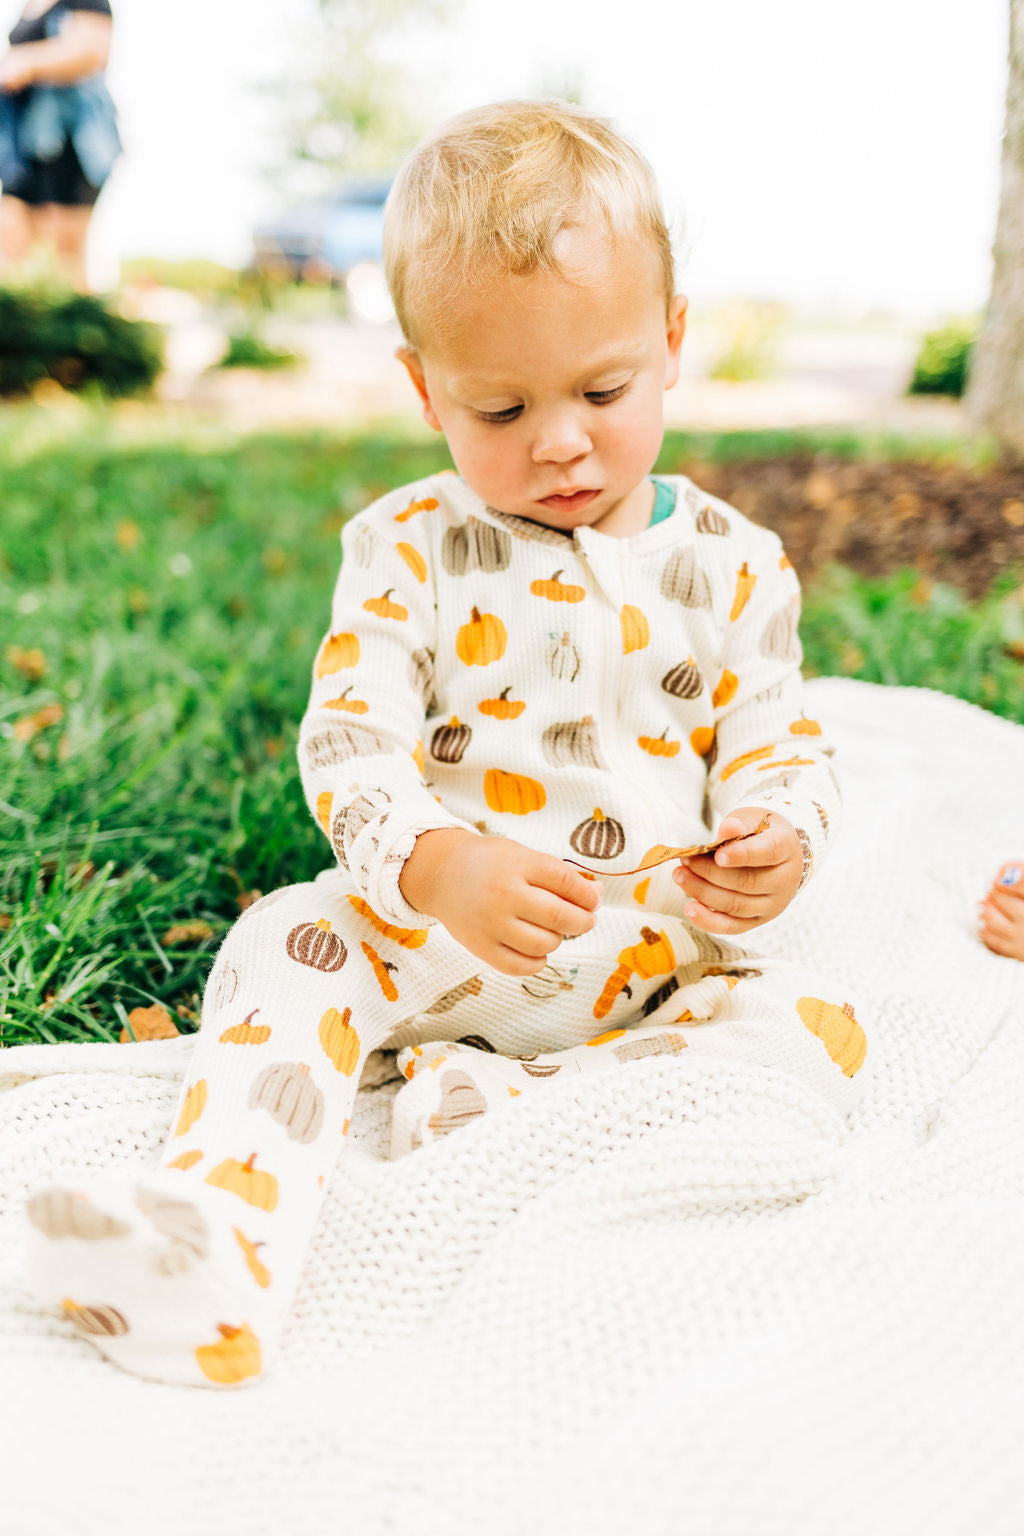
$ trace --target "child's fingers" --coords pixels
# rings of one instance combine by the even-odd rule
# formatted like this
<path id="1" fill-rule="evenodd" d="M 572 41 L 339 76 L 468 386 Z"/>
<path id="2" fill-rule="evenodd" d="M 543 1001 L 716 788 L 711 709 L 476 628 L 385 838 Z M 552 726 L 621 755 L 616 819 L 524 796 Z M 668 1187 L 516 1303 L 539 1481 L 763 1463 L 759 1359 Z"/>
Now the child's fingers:
<path id="1" fill-rule="evenodd" d="M 985 898 L 985 903 L 1000 913 L 1012 923 L 1020 924 L 1023 920 L 1021 898 L 1012 892 L 994 887 Z"/>
<path id="2" fill-rule="evenodd" d="M 707 909 L 733 918 L 762 920 L 771 898 L 766 892 L 742 888 L 751 885 L 755 877 L 750 871 L 732 871 L 733 880 L 742 875 L 744 880 L 734 885 L 727 885 L 705 879 L 694 869 L 683 863 L 678 873 L 678 881 L 685 893 Z"/>
<path id="3" fill-rule="evenodd" d="M 994 880 L 994 887 L 1011 891 L 1024 896 L 1024 864 L 1020 861 L 1012 861 L 1001 866 Z"/>
<path id="4" fill-rule="evenodd" d="M 1005 938 L 1009 938 L 1013 936 L 1015 928 L 1009 916 L 1000 911 L 990 900 L 982 905 L 979 916 L 979 927 Z"/>
<path id="5" fill-rule="evenodd" d="M 709 908 L 702 903 L 692 900 L 687 902 L 683 916 L 694 926 L 711 934 L 734 935 L 746 932 L 757 926 L 760 920 L 755 918 L 745 919 L 730 916 L 722 912 Z"/>
<path id="6" fill-rule="evenodd" d="M 720 867 L 715 858 L 709 855 L 704 855 L 680 861 L 679 872 L 686 871 L 712 889 L 755 895 L 764 894 L 765 880 L 771 881 L 771 873 L 778 865 L 757 864 L 728 868 Z"/>

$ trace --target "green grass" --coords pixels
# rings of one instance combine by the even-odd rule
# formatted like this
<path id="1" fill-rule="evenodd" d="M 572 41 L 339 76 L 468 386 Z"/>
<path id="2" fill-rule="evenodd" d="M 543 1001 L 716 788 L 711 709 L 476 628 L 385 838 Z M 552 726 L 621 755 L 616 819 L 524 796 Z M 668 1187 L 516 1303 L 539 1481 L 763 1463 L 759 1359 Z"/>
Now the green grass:
<path id="1" fill-rule="evenodd" d="M 140 430 L 135 417 L 77 416 L 69 427 L 30 410 L 0 419 L 0 901 L 0 1041 L 116 1039 L 132 1007 L 161 1002 L 184 1030 L 193 1027 L 210 958 L 246 893 L 310 877 L 326 863 L 323 841 L 303 806 L 293 750 L 313 653 L 329 609 L 342 521 L 384 490 L 448 462 L 439 439 L 418 437 L 259 436 L 239 441 L 129 441 Z M 807 670 L 940 687 L 1024 721 L 1024 668 L 1005 654 L 1004 642 L 1020 638 L 1021 607 L 1005 592 L 971 606 L 947 588 L 926 589 L 909 574 L 867 584 L 839 571 L 806 600 Z M 735 454 L 737 437 L 670 439 L 663 460 Z M 174 924 L 205 923 L 206 937 L 166 937 Z M 742 434 L 748 452 L 763 454 L 767 434 Z"/>

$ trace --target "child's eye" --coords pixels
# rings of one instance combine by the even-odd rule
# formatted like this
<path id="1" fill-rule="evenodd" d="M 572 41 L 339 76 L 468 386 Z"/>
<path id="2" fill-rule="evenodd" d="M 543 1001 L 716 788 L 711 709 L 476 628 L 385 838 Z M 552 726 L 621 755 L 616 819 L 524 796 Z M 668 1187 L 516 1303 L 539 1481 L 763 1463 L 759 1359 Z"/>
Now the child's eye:
<path id="1" fill-rule="evenodd" d="M 627 390 L 629 384 L 623 384 L 613 389 L 587 392 L 586 398 L 592 403 L 600 405 L 609 403 L 621 397 Z"/>
<path id="2" fill-rule="evenodd" d="M 487 422 L 498 423 L 509 422 L 515 419 L 522 411 L 521 404 L 494 412 L 476 411 L 478 418 Z"/>

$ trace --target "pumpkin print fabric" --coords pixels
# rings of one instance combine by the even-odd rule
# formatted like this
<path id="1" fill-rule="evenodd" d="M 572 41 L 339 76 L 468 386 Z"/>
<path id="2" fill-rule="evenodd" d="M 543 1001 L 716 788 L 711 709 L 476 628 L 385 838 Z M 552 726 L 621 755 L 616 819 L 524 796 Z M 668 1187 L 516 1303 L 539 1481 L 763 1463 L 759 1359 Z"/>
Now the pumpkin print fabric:
<path id="1" fill-rule="evenodd" d="M 398 876 L 418 834 L 441 826 L 509 837 L 556 856 L 575 857 L 581 840 L 594 842 L 609 876 L 635 868 L 652 845 L 685 846 L 704 841 L 733 807 L 774 809 L 799 829 L 809 848 L 806 869 L 818 868 L 838 825 L 839 799 L 825 735 L 793 737 L 792 723 L 803 719 L 798 580 L 775 535 L 676 476 L 673 515 L 627 540 L 581 528 L 571 537 L 492 511 L 455 475 L 444 475 L 399 489 L 348 523 L 330 625 L 318 649 L 298 756 L 308 805 L 365 902 L 382 917 L 408 928 L 431 925 L 404 902 Z M 667 875 L 652 894 L 657 903 L 680 913 L 686 898 Z M 608 882 L 604 901 L 632 902 L 626 882 Z M 295 955 L 319 952 L 309 934 L 295 943 Z M 600 808 L 603 836 L 580 829 Z M 353 822 L 346 813 L 355 802 L 372 808 Z"/>

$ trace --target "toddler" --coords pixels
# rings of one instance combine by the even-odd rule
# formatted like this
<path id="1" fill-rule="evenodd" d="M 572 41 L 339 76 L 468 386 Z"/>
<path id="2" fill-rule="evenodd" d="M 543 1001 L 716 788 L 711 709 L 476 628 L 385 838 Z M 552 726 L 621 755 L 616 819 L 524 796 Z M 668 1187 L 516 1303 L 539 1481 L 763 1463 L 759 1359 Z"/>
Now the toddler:
<path id="1" fill-rule="evenodd" d="M 980 905 L 978 929 L 982 942 L 995 953 L 1024 961 L 1024 861 L 1014 861 L 1001 866 L 986 896 Z"/>
<path id="2" fill-rule="evenodd" d="M 37 1191 L 29 1205 L 33 1285 L 119 1366 L 162 1381 L 230 1385 L 257 1379 L 271 1361 L 369 1053 L 391 1047 L 405 1080 L 395 1099 L 393 1157 L 448 1136 L 484 1113 L 517 1113 L 516 1100 L 563 1078 L 684 1052 L 789 1079 L 841 1117 L 854 1102 L 867 1043 L 846 986 L 752 952 L 742 942 L 808 885 L 835 833 L 840 803 L 828 745 L 801 705 L 798 580 L 777 538 L 680 476 L 651 477 L 663 436 L 662 394 L 677 378 L 687 302 L 675 292 L 670 245 L 650 167 L 606 122 L 557 103 L 507 103 L 463 114 L 423 142 L 400 171 L 388 205 L 384 259 L 405 342 L 399 352 L 431 426 L 444 433 L 457 469 L 392 491 L 347 523 L 329 630 L 318 651 L 298 750 L 307 803 L 332 846 L 335 863 L 314 881 L 270 893 L 245 912 L 224 941 L 208 981 L 201 1028 L 161 1166 L 135 1179 Z M 657 863 L 659 848 L 707 844 L 721 848 Z"/>

